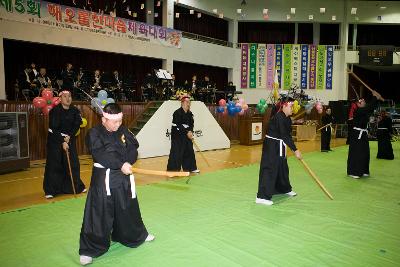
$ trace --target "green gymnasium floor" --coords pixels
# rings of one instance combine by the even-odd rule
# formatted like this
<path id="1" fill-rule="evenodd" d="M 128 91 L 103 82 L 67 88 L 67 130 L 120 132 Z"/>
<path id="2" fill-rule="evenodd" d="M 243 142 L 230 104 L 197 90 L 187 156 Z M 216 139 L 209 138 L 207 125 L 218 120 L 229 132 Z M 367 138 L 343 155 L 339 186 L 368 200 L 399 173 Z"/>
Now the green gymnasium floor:
<path id="1" fill-rule="evenodd" d="M 298 196 L 291 198 L 284 196 L 273 197 L 276 205 L 270 207 L 254 204 L 258 180 L 258 165 L 254 165 L 195 176 L 186 184 L 184 179 L 137 187 L 142 215 L 148 230 L 156 236 L 156 240 L 131 250 L 118 244 L 112 244 L 109 253 L 95 260 L 92 266 L 296 266 L 400 266 L 400 180 L 399 143 L 393 143 L 396 157 L 394 161 L 376 160 L 376 142 L 371 142 L 371 177 L 358 180 L 346 177 L 347 146 L 340 147 L 329 153 L 314 152 L 305 154 L 304 158 L 335 198 L 332 202 L 327 198 L 294 157 L 289 158 L 291 182 Z M 79 266 L 78 250 L 79 236 L 85 199 L 84 197 L 0 213 L 0 266 Z"/>

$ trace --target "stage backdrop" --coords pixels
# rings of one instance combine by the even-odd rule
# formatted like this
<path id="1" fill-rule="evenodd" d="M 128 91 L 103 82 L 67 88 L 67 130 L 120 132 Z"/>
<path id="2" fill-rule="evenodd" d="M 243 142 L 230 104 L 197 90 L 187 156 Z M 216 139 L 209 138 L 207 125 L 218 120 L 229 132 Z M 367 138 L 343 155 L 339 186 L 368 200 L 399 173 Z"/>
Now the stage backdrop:
<path id="1" fill-rule="evenodd" d="M 170 151 L 172 118 L 174 111 L 180 107 L 180 101 L 166 101 L 161 106 L 146 124 L 138 134 L 137 137 L 140 145 L 139 150 L 139 158 L 144 158 L 169 155 Z M 220 126 L 204 103 L 200 101 L 191 101 L 191 110 L 194 116 L 194 134 L 196 143 L 197 143 L 202 151 L 204 150 L 221 149 L 230 148 L 230 141 Z"/>
<path id="2" fill-rule="evenodd" d="M 265 88 L 272 90 L 274 86 L 274 74 L 277 73 L 278 87 L 280 89 L 290 89 L 291 85 L 296 85 L 302 89 L 321 89 L 332 90 L 333 58 L 334 46 L 328 45 L 316 45 L 268 44 L 242 44 L 241 55 L 241 88 Z"/>

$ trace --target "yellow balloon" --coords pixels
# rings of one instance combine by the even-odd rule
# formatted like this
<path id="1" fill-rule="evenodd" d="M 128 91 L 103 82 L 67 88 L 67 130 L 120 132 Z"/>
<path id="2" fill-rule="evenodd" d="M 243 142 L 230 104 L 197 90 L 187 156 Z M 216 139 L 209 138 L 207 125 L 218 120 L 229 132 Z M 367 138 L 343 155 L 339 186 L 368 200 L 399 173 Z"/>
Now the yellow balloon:
<path id="1" fill-rule="evenodd" d="M 102 100 L 101 103 L 102 105 L 106 105 L 107 104 L 107 100 Z"/>
<path id="2" fill-rule="evenodd" d="M 87 126 L 87 120 L 84 118 L 82 118 L 82 122 L 80 126 L 80 128 L 83 128 Z"/>
<path id="3" fill-rule="evenodd" d="M 78 129 L 78 130 L 75 134 L 75 136 L 78 136 L 80 133 L 80 129 Z"/>
<path id="4" fill-rule="evenodd" d="M 296 99 L 293 103 L 292 109 L 294 114 L 295 114 L 299 111 L 301 107 Z"/>

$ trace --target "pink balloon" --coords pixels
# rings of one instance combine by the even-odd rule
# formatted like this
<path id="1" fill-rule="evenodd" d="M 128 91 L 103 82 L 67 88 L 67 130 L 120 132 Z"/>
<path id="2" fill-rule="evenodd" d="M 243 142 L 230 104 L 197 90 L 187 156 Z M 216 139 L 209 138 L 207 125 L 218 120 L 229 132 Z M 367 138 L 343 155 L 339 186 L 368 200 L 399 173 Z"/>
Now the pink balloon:
<path id="1" fill-rule="evenodd" d="M 243 110 L 247 110 L 248 109 L 248 105 L 247 104 L 243 104 L 242 107 Z"/>
<path id="2" fill-rule="evenodd" d="M 38 108 L 43 108 L 46 104 L 46 100 L 44 98 L 40 97 L 35 97 L 33 100 L 33 105 Z"/>
<path id="3" fill-rule="evenodd" d="M 50 105 L 48 105 L 44 107 L 43 106 L 42 111 L 44 115 L 48 115 L 50 111 L 53 107 Z"/>
<path id="4" fill-rule="evenodd" d="M 54 97 L 52 98 L 53 106 L 54 106 L 58 105 L 61 101 L 60 97 Z"/>
<path id="5" fill-rule="evenodd" d="M 242 105 L 240 102 L 236 103 L 235 107 L 236 106 L 242 107 Z"/>
<path id="6" fill-rule="evenodd" d="M 42 97 L 46 100 L 52 100 L 53 96 L 53 92 L 52 91 L 48 89 L 44 89 L 42 92 Z"/>
<path id="7" fill-rule="evenodd" d="M 321 109 L 317 109 L 318 114 L 322 114 L 323 111 L 322 107 Z"/>
<path id="8" fill-rule="evenodd" d="M 242 116 L 243 115 L 244 115 L 245 110 L 243 108 L 238 114 Z"/>
<path id="9" fill-rule="evenodd" d="M 219 106 L 225 106 L 226 104 L 226 100 L 224 99 L 220 99 L 219 102 Z"/>
<path id="10" fill-rule="evenodd" d="M 245 103 L 244 99 L 240 98 L 242 99 L 239 99 L 239 103 L 243 105 Z"/>

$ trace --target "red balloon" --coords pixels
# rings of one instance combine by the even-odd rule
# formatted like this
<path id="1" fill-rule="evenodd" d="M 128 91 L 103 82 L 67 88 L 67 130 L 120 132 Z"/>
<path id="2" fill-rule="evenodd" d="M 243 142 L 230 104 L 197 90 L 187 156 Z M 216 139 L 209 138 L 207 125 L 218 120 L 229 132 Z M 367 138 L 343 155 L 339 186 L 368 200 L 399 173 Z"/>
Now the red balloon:
<path id="1" fill-rule="evenodd" d="M 52 91 L 48 89 L 44 89 L 42 92 L 42 97 L 46 100 L 52 100 L 53 96 L 53 92 Z"/>
<path id="2" fill-rule="evenodd" d="M 52 98 L 53 106 L 54 106 L 58 105 L 61 101 L 60 97 L 54 97 Z"/>
<path id="3" fill-rule="evenodd" d="M 53 107 L 50 105 L 48 105 L 44 107 L 43 106 L 42 111 L 44 115 L 48 115 L 50 111 Z"/>
<path id="4" fill-rule="evenodd" d="M 33 105 L 38 108 L 44 108 L 42 107 L 46 106 L 46 100 L 44 98 L 40 97 L 35 97 L 33 100 Z"/>
<path id="5" fill-rule="evenodd" d="M 226 100 L 224 99 L 220 99 L 219 102 L 219 106 L 225 106 L 226 104 Z"/>

